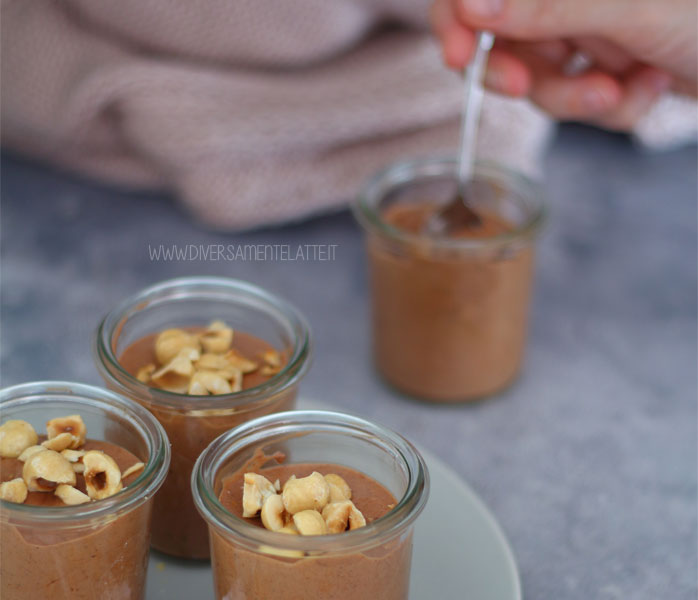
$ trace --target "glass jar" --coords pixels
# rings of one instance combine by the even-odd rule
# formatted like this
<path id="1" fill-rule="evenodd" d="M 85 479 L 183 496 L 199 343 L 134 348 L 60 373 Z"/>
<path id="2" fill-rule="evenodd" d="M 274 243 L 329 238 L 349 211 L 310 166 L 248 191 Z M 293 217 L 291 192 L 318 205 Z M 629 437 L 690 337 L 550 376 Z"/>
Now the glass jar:
<path id="1" fill-rule="evenodd" d="M 540 190 L 532 181 L 494 164 L 479 164 L 476 169 L 474 191 L 469 201 L 478 214 L 507 225 L 503 232 L 453 237 L 428 235 L 419 230 L 411 232 L 386 220 L 386 212 L 406 208 L 443 206 L 452 200 L 456 192 L 457 162 L 449 159 L 432 159 L 398 164 L 378 174 L 365 187 L 354 207 L 355 216 L 366 232 L 371 289 L 374 357 L 378 370 L 388 382 L 404 393 L 423 399 L 445 402 L 458 402 L 476 399 L 496 393 L 510 384 L 519 373 L 527 335 L 528 312 L 534 262 L 534 243 L 545 218 Z"/>
<path id="2" fill-rule="evenodd" d="M 94 346 L 97 366 L 107 386 L 133 399 L 151 411 L 164 427 L 172 445 L 172 460 L 169 474 L 161 491 L 156 497 L 153 524 L 153 547 L 165 553 L 183 558 L 206 559 L 209 555 L 209 545 L 206 525 L 194 507 L 189 482 L 194 463 L 206 446 L 223 432 L 258 416 L 294 408 L 298 384 L 309 366 L 311 353 L 310 332 L 305 320 L 290 304 L 256 286 L 229 278 L 207 277 L 190 277 L 170 280 L 150 287 L 123 302 L 109 313 L 98 327 Z M 212 396 L 189 396 L 151 387 L 141 382 L 123 368 L 119 361 L 122 351 L 135 341 L 168 328 L 202 326 L 217 318 L 223 320 L 232 328 L 261 338 L 287 357 L 287 362 L 280 372 L 260 385 L 229 394 Z"/>
<path id="3" fill-rule="evenodd" d="M 136 600 L 144 597 L 150 538 L 150 525 L 154 495 L 165 479 L 170 460 L 170 450 L 164 430 L 148 411 L 126 398 L 96 387 L 66 382 L 36 382 L 11 387 L 0 391 L 0 406 L 3 422 L 12 419 L 28 420 L 38 433 L 45 431 L 46 422 L 53 418 L 79 414 L 86 424 L 88 439 L 106 441 L 126 449 L 145 463 L 144 469 L 134 481 L 121 491 L 106 499 L 73 506 L 42 506 L 0 502 L 0 597 L 17 600 L 48 598 L 55 600 Z"/>
<path id="4" fill-rule="evenodd" d="M 254 420 L 217 438 L 198 459 L 191 481 L 196 505 L 210 528 L 215 594 L 219 600 L 251 600 L 259 598 L 282 598 L 286 600 L 357 599 L 405 600 L 408 596 L 413 524 L 427 501 L 429 483 L 426 465 L 416 449 L 398 434 L 362 419 L 341 413 L 303 410 L 276 414 Z M 285 454 L 284 464 L 318 463 L 348 467 L 368 476 L 391 492 L 398 503 L 388 513 L 363 527 L 336 535 L 299 536 L 269 531 L 229 512 L 219 500 L 224 478 L 251 468 L 250 464 L 278 452 Z"/>

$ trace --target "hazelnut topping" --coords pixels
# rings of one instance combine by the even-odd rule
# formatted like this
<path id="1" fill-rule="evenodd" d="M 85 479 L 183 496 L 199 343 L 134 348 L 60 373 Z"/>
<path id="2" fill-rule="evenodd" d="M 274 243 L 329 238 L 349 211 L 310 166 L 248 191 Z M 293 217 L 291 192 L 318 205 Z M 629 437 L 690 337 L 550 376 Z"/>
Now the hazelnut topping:
<path id="1" fill-rule="evenodd" d="M 275 350 L 268 350 L 261 355 L 263 364 L 250 359 L 231 346 L 234 335 L 234 330 L 219 319 L 210 323 L 205 330 L 197 334 L 180 329 L 167 329 L 158 335 L 155 342 L 155 355 L 158 364 L 145 364 L 136 371 L 136 378 L 143 383 L 172 392 L 191 395 L 217 395 L 234 393 L 243 390 L 243 376 L 257 371 L 262 375 L 270 376 L 280 371 L 282 364 L 281 355 Z"/>
<path id="2" fill-rule="evenodd" d="M 80 449 L 86 442 L 86 427 L 80 415 L 65 416 L 47 421 L 47 439 L 39 444 L 36 432 L 28 422 L 17 420 L 8 421 L 0 427 L 0 446 L 3 458 L 14 458 L 23 463 L 21 478 L 0 483 L 0 499 L 22 504 L 31 492 L 53 493 L 66 505 L 77 505 L 111 496 L 123 488 L 122 479 L 143 469 L 145 464 L 138 461 L 124 472 L 123 478 L 115 459 L 100 450 L 88 450 Z M 87 494 L 76 488 L 77 472 L 84 475 Z"/>
<path id="3" fill-rule="evenodd" d="M 82 419 L 79 415 L 73 415 L 65 417 L 49 420 L 47 426 L 48 440 L 56 438 L 65 433 L 70 434 L 72 438 L 69 446 L 65 446 L 72 449 L 76 449 L 85 444 L 86 438 L 86 427 Z"/>
<path id="4" fill-rule="evenodd" d="M 57 452 L 52 450 L 47 449 L 41 452 L 38 452 L 29 457 L 24 464 L 22 475 L 29 492 L 53 492 L 59 484 L 65 483 L 71 485 L 75 485 L 76 481 L 76 475 L 67 459 Z"/>
<path id="5" fill-rule="evenodd" d="M 122 489 L 121 474 L 120 470 L 115 460 L 103 452 L 98 450 L 90 450 L 81 458 L 85 468 L 84 475 L 87 493 L 90 498 L 99 500 L 113 495 Z"/>
<path id="6" fill-rule="evenodd" d="M 0 499 L 15 503 L 23 503 L 27 497 L 28 491 L 26 484 L 22 478 L 17 478 L 0 484 Z"/>
<path id="7" fill-rule="evenodd" d="M 16 458 L 28 447 L 38 444 L 38 435 L 30 423 L 22 420 L 8 420 L 0 426 L 0 456 L 8 458 Z"/>
<path id="8" fill-rule="evenodd" d="M 366 526 L 366 520 L 361 512 L 350 499 L 352 495 L 351 488 L 343 478 L 335 474 L 322 475 L 316 471 L 307 477 L 299 478 L 292 474 L 282 487 L 278 481 L 273 484 L 263 476 L 255 473 L 245 473 L 243 489 L 243 517 L 247 518 L 256 517 L 259 511 L 263 526 L 268 530 L 293 535 L 313 535 L 336 534 Z M 281 489 L 281 494 L 276 493 Z"/>

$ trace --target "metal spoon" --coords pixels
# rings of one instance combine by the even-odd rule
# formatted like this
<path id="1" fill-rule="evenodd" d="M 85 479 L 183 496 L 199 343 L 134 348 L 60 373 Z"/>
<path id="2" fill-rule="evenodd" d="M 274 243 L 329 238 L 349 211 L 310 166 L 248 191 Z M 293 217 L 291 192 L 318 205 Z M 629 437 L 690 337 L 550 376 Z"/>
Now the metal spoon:
<path id="1" fill-rule="evenodd" d="M 482 31 L 477 34 L 475 52 L 472 60 L 465 70 L 459 157 L 458 162 L 458 187 L 456 195 L 447 205 L 430 217 L 426 224 L 426 233 L 434 235 L 446 235 L 456 230 L 481 226 L 482 220 L 470 205 L 473 196 L 472 185 L 475 157 L 475 150 L 484 89 L 484 77 L 488 56 L 494 42 L 494 35 L 486 31 Z"/>

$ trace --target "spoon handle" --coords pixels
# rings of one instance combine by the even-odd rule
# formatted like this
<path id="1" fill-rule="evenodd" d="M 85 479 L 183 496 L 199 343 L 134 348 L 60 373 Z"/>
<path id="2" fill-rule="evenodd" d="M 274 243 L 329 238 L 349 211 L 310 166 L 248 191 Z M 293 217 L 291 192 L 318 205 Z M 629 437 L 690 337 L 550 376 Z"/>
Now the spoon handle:
<path id="1" fill-rule="evenodd" d="M 474 56 L 465 70 L 461 128 L 461 140 L 458 167 L 459 183 L 461 190 L 472 177 L 474 168 L 478 126 L 484 92 L 484 76 L 489 52 L 494 42 L 494 34 L 486 31 L 480 31 L 477 35 Z"/>

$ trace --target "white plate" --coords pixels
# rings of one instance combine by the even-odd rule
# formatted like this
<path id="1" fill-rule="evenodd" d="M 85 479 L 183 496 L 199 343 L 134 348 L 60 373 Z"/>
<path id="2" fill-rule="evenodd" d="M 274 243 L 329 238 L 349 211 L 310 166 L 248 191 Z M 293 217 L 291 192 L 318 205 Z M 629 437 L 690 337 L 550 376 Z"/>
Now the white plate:
<path id="1" fill-rule="evenodd" d="M 479 498 L 449 467 L 427 452 L 421 451 L 431 476 L 431 493 L 423 514 L 416 520 L 410 592 L 411 600 L 463 599 L 468 600 L 522 600 L 518 571 L 513 554 L 497 522 Z M 177 560 L 153 551 L 150 558 L 146 596 L 147 600 L 213 599 L 212 575 L 208 563 Z M 303 408 L 318 408 L 317 403 L 302 402 Z"/>

